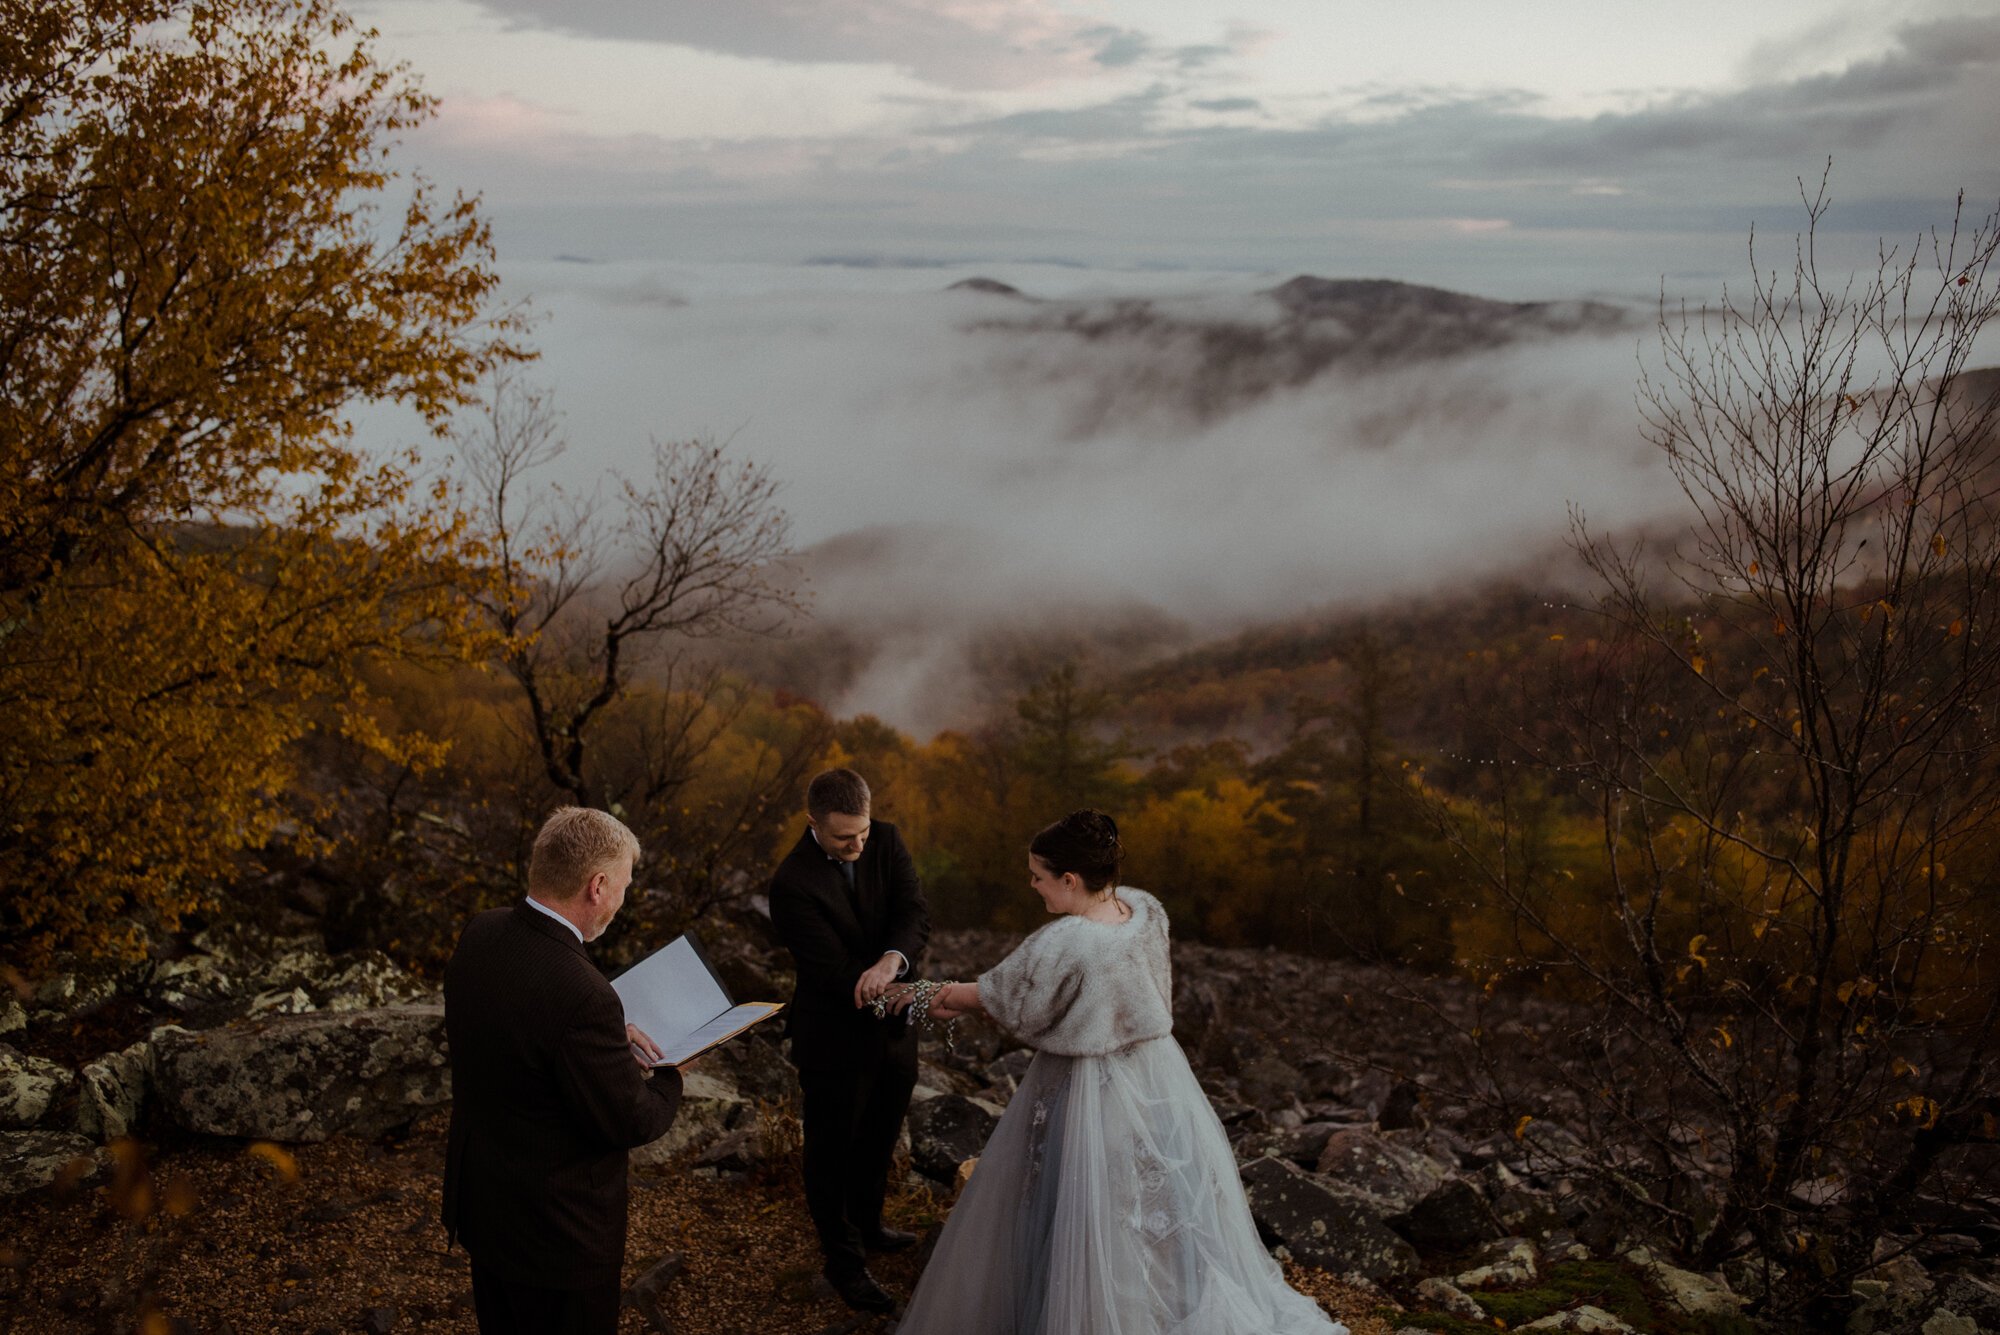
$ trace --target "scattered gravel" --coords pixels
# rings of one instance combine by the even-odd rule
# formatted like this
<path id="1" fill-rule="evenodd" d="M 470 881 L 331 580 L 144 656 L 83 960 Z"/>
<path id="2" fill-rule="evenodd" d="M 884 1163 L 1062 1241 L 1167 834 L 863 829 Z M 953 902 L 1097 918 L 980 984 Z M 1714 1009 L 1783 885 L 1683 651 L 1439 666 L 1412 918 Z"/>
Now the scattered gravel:
<path id="1" fill-rule="evenodd" d="M 462 1250 L 448 1250 L 437 1219 L 446 1113 L 428 1113 L 404 1139 L 370 1143 L 340 1138 L 287 1151 L 191 1136 L 154 1145 L 146 1156 L 125 1154 L 115 1179 L 103 1187 L 10 1202 L 0 1232 L 0 1329 L 54 1335 L 137 1330 L 146 1335 L 414 1331 L 475 1333 L 468 1266 Z M 627 1283 L 673 1252 L 684 1257 L 685 1273 L 668 1287 L 661 1307 L 677 1330 L 712 1335 L 794 1335 L 841 1330 L 889 1332 L 886 1321 L 861 1322 L 817 1285 L 818 1259 L 792 1158 L 755 1176 L 730 1178 L 671 1167 L 634 1176 Z M 1315 1272 L 1288 1266 L 1291 1281 L 1362 1335 L 1386 1335 L 1388 1326 L 1365 1314 L 1380 1301 Z M 921 1187 L 893 1195 L 889 1222 L 921 1233 L 940 1222 L 946 1206 Z M 873 1271 L 894 1294 L 907 1299 L 919 1274 L 915 1253 L 879 1259 Z M 628 1309 L 620 1335 L 646 1335 L 646 1321 Z"/>

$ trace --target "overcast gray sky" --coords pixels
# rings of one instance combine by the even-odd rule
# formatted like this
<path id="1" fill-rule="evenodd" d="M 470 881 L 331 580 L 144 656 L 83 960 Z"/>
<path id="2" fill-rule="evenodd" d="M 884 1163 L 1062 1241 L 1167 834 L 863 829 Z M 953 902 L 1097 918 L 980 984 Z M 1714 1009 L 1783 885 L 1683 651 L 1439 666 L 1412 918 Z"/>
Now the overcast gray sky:
<path id="1" fill-rule="evenodd" d="M 1989 203 L 2000 190 L 2000 5 L 1990 0 L 1688 0 L 1672 5 L 1593 0 L 779 0 L 386 0 L 361 10 L 443 101 L 440 119 L 413 142 L 409 158 L 443 180 L 486 194 L 507 256 L 795 262 L 816 257 L 1022 260 L 1372 274 L 1435 281 L 1506 296 L 1631 290 L 1737 271 L 1746 227 L 1792 224 L 1797 179 L 1835 158 L 1836 228 L 1862 235 L 1905 232 L 1935 221 L 1960 187 Z"/>

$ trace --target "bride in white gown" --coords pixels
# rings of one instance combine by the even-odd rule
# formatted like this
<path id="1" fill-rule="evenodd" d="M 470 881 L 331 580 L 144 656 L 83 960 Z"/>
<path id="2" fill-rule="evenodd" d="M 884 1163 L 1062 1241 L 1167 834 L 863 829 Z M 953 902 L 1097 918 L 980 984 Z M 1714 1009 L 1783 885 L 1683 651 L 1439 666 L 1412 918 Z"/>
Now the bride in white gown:
<path id="1" fill-rule="evenodd" d="M 1031 884 L 1056 918 L 974 983 L 950 984 L 930 1001 L 933 1020 L 984 1011 L 1038 1051 L 947 1222 L 897 1335 L 1347 1335 L 1347 1329 L 1285 1283 L 1280 1268 L 1260 1243 L 1224 1130 L 1172 1035 L 1167 915 L 1152 894 L 1116 884 L 1120 847 L 1111 818 L 1088 810 L 1067 816 L 1035 837 L 1029 857 Z"/>

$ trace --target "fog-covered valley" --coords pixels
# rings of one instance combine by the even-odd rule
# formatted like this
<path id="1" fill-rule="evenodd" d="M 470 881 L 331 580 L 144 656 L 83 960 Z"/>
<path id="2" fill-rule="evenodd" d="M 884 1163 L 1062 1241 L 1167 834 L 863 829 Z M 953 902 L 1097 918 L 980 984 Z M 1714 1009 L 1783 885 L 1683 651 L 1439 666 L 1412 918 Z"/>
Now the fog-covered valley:
<path id="1" fill-rule="evenodd" d="M 1273 620 L 1466 588 L 1528 569 L 1552 578 L 1569 568 L 1562 542 L 1572 504 L 1600 523 L 1631 530 L 1672 507 L 1674 487 L 1638 434 L 1633 387 L 1654 314 L 1644 301 L 1501 302 L 1408 285 L 1252 274 L 1116 273 L 1050 266 L 961 269 L 668 267 L 567 261 L 510 268 L 510 283 L 533 296 L 544 357 L 528 374 L 552 390 L 570 448 L 547 478 L 587 492 L 607 470 L 640 471 L 651 441 L 708 435 L 778 478 L 812 611 L 786 641 L 736 647 L 738 662 L 843 714 L 868 712 L 920 733 L 961 721 L 984 706 L 1007 660 L 1053 648 L 1130 661 Z"/>

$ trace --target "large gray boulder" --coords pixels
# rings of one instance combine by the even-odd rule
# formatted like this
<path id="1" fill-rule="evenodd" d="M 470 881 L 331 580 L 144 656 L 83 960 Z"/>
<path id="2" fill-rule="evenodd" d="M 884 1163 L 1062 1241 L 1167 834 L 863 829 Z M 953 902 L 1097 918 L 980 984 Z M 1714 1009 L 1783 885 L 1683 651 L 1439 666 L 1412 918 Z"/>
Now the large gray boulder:
<path id="1" fill-rule="evenodd" d="M 7 1045 L 0 1043 L 0 1129 L 24 1129 L 36 1127 L 49 1119 L 76 1080 L 76 1075 L 64 1066 L 33 1055 L 22 1053 Z"/>
<path id="2" fill-rule="evenodd" d="M 672 1125 L 661 1138 L 630 1151 L 629 1160 L 636 1165 L 660 1166 L 686 1153 L 702 1150 L 722 1138 L 743 1119 L 752 1107 L 728 1079 L 704 1070 L 684 1073 L 681 1103 Z"/>
<path id="3" fill-rule="evenodd" d="M 1408 1211 L 1444 1183 L 1452 1169 L 1397 1138 L 1363 1127 L 1347 1127 L 1334 1131 L 1323 1145 L 1316 1172 L 1351 1189 L 1362 1191 L 1384 1203 L 1392 1213 Z"/>
<path id="4" fill-rule="evenodd" d="M 106 1155 L 92 1141 L 70 1132 L 44 1131 L 0 1132 L 0 1199 L 43 1189 L 61 1180 L 77 1185 L 95 1180 L 106 1169 Z"/>
<path id="5" fill-rule="evenodd" d="M 1938 1289 L 1939 1310 L 1972 1320 L 1981 1328 L 2000 1332 L 2000 1288 L 1970 1275 L 1956 1275 L 1943 1280 Z"/>
<path id="6" fill-rule="evenodd" d="M 1253 1217 L 1266 1238 L 1283 1244 L 1295 1259 L 1351 1281 L 1380 1287 L 1407 1278 L 1419 1270 L 1417 1251 L 1382 1222 L 1380 1203 L 1369 1196 L 1305 1173 L 1282 1158 L 1263 1158 L 1240 1170 Z"/>
<path id="7" fill-rule="evenodd" d="M 319 1012 L 244 1022 L 198 1032 L 167 1028 L 154 1034 L 152 1072 L 158 1111 L 180 1127 L 197 1132 L 289 1142 L 316 1142 L 337 1134 L 372 1137 L 409 1122 L 416 1114 L 449 1101 L 450 1083 L 444 1048 L 443 1007 L 435 1005 L 411 1005 L 345 1012 Z"/>

